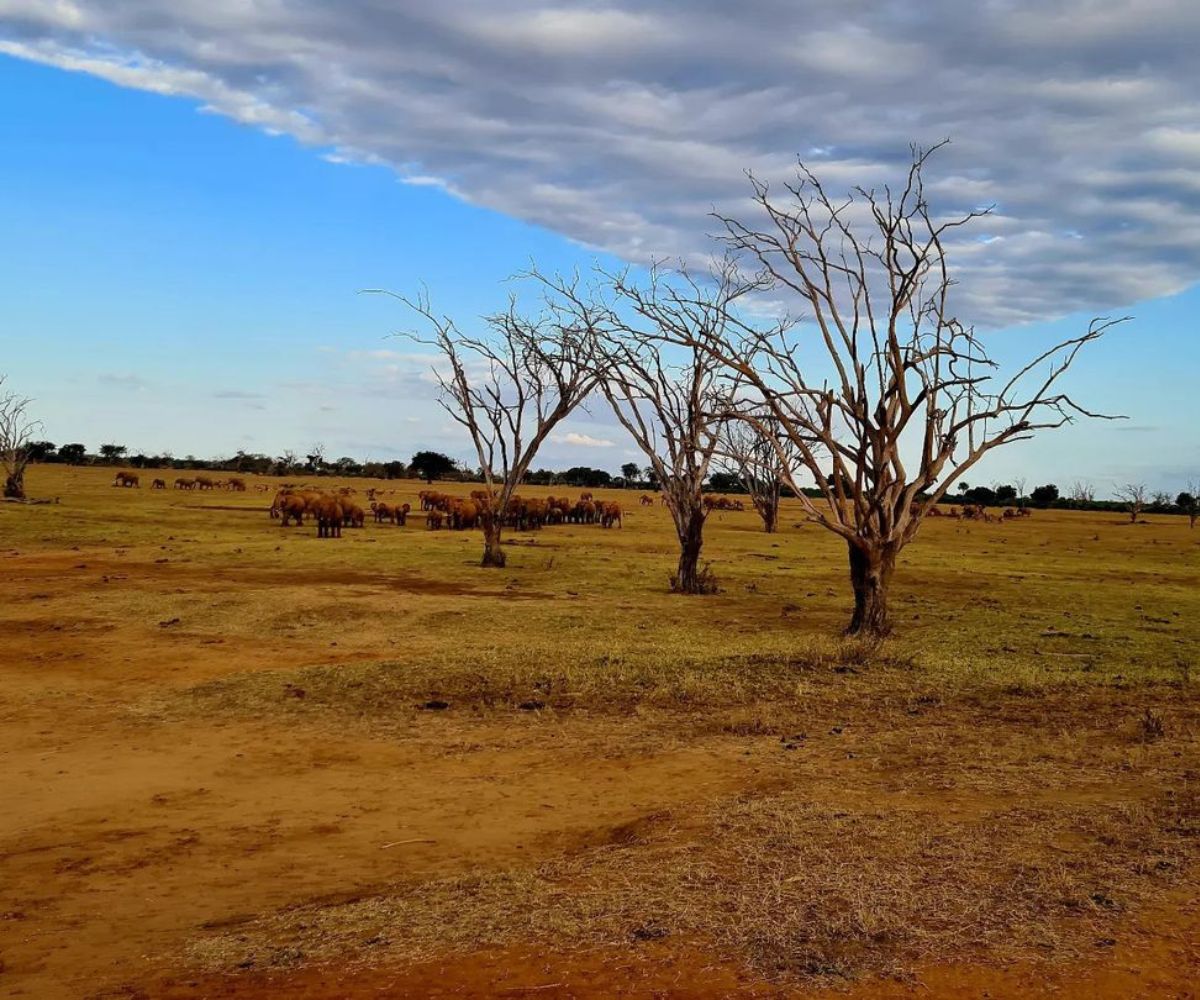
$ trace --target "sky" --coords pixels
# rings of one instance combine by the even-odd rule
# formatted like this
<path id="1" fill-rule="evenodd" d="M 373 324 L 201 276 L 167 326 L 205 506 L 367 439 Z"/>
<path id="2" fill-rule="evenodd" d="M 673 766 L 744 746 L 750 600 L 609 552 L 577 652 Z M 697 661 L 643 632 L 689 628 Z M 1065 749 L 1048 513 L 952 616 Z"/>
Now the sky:
<path id="1" fill-rule="evenodd" d="M 711 209 L 749 213 L 747 169 L 779 187 L 802 157 L 835 191 L 897 179 L 912 144 L 952 139 L 930 168 L 929 193 L 940 212 L 993 206 L 952 248 L 958 314 L 986 332 L 998 357 L 1019 360 L 1102 314 L 1134 317 L 1080 360 L 1068 387 L 1092 408 L 1129 415 L 1124 422 L 1086 422 L 998 453 L 974 473 L 977 480 L 1092 481 L 1101 494 L 1128 480 L 1174 491 L 1200 475 L 1194 392 L 1200 377 L 1200 84 L 1191 44 L 1200 34 L 1200 6 L 1188 0 L 987 0 L 983 2 L 862 0 L 544 4 L 533 0 L 449 0 L 437 5 L 351 0 L 120 0 L 0 0 L 0 371 L 37 405 L 48 438 L 196 455 L 325 447 L 327 455 L 397 459 L 429 446 L 466 459 L 470 449 L 436 405 L 426 357 L 392 334 L 411 325 L 396 302 L 359 293 L 360 288 L 421 289 L 465 323 L 504 304 L 512 275 L 533 261 L 552 272 L 668 257 L 699 263 L 713 252 Z M 592 405 L 549 442 L 537 466 L 593 465 L 613 471 L 636 455 L 609 413 Z"/>

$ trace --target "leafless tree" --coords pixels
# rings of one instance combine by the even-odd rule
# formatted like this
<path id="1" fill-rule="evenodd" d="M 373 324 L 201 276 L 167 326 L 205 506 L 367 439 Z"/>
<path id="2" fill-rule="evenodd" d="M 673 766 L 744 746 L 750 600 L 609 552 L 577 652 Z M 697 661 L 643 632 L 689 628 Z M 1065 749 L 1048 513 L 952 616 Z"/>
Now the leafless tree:
<path id="1" fill-rule="evenodd" d="M 405 335 L 437 351 L 444 366 L 434 368 L 442 407 L 467 432 L 474 447 L 488 498 L 481 516 L 484 536 L 483 566 L 502 567 L 507 560 L 500 539 L 511 501 L 545 439 L 594 389 L 603 371 L 596 361 L 594 323 L 587 314 L 577 317 L 549 305 L 546 311 L 532 318 L 521 315 L 512 299 L 506 311 L 484 317 L 483 332 L 472 336 L 461 331 L 453 319 L 434 310 L 426 293 L 413 298 L 381 290 L 371 290 L 397 298 L 423 320 L 430 333 Z"/>
<path id="2" fill-rule="evenodd" d="M 3 496 L 9 499 L 25 499 L 24 475 L 32 453 L 28 447 L 34 434 L 40 430 L 42 423 L 29 417 L 28 408 L 32 400 L 5 389 L 6 377 L 0 374 L 0 459 L 5 477 Z"/>
<path id="3" fill-rule="evenodd" d="M 679 559 L 671 583 L 673 591 L 686 594 L 712 593 L 717 583 L 700 564 L 706 515 L 702 492 L 717 450 L 725 398 L 731 388 L 722 380 L 723 366 L 703 344 L 709 337 L 724 338 L 733 303 L 754 286 L 741 280 L 733 267 L 725 267 L 701 282 L 682 270 L 670 276 L 660 267 L 653 267 L 646 282 L 636 281 L 629 271 L 601 275 L 601 288 L 586 300 L 575 289 L 551 281 L 552 293 L 583 322 L 584 316 L 603 314 L 598 343 L 606 373 L 600 385 L 615 415 L 649 461 L 648 476 L 661 491 L 672 517 L 679 544 Z"/>
<path id="4" fill-rule="evenodd" d="M 771 279 L 774 288 L 795 294 L 806 312 L 804 324 L 784 321 L 768 327 L 743 320 L 731 325 L 735 338 L 707 329 L 684 340 L 701 343 L 735 375 L 753 387 L 800 459 L 788 480 L 809 518 L 846 540 L 855 605 L 848 633 L 884 634 L 888 629 L 888 596 L 898 555 L 945 492 L 993 449 L 1091 414 L 1058 388 L 1080 351 L 1119 321 L 1094 320 L 1086 331 L 1053 346 L 1002 378 L 979 336 L 950 312 L 951 278 L 944 245 L 950 233 L 986 212 L 972 211 L 950 218 L 938 217 L 928 203 L 921 175 L 931 152 L 914 149 L 911 166 L 900 189 L 857 190 L 835 201 L 803 163 L 781 199 L 752 177 L 753 197 L 764 218 L 758 227 L 721 215 L 726 243 Z M 808 473 L 824 498 L 805 497 L 799 471 Z M 766 435 L 768 424 L 750 419 Z"/>
<path id="5" fill-rule="evenodd" d="M 326 464 L 326 446 L 321 442 L 316 442 L 310 448 L 308 452 L 305 456 L 307 464 L 310 470 L 316 472 L 320 472 Z"/>
<path id="6" fill-rule="evenodd" d="M 739 418 L 727 420 L 721 430 L 717 459 L 720 464 L 739 480 L 749 496 L 762 520 L 765 533 L 774 533 L 777 528 L 782 485 L 792 477 L 790 469 L 797 461 L 795 450 L 787 436 L 769 414 L 762 414 L 759 421 L 769 430 L 766 434 L 760 432 L 757 426 Z"/>
<path id="7" fill-rule="evenodd" d="M 1185 491 L 1181 492 L 1176 499 L 1176 503 L 1184 514 L 1189 517 L 1189 527 L 1194 529 L 1198 518 L 1200 518 L 1200 480 L 1189 482 Z"/>
<path id="8" fill-rule="evenodd" d="M 1148 487 L 1143 483 L 1127 483 L 1117 487 L 1114 494 L 1118 500 L 1125 504 L 1130 515 L 1132 523 L 1136 523 L 1148 501 Z"/>
<path id="9" fill-rule="evenodd" d="M 1027 478 L 1023 476 L 1013 478 L 1013 484 L 1017 492 L 1018 499 L 1024 499 L 1026 496 L 1026 492 Z"/>
<path id="10" fill-rule="evenodd" d="M 1089 504 L 1095 501 L 1095 488 L 1093 484 L 1087 481 L 1076 480 L 1072 485 L 1070 491 L 1070 499 L 1074 502 L 1082 504 Z"/>

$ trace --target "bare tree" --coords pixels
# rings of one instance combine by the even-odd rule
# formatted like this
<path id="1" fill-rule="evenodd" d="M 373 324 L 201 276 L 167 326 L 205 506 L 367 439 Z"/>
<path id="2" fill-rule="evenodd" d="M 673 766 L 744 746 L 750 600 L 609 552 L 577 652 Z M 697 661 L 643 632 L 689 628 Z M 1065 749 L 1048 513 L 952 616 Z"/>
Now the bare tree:
<path id="1" fill-rule="evenodd" d="M 326 446 L 321 441 L 313 444 L 305 456 L 308 470 L 319 474 L 326 465 Z"/>
<path id="2" fill-rule="evenodd" d="M 1017 499 L 1022 500 L 1026 499 L 1026 494 L 1027 478 L 1023 476 L 1013 478 L 1013 484 L 1017 492 Z"/>
<path id="3" fill-rule="evenodd" d="M 1178 494 L 1175 503 L 1189 519 L 1189 527 L 1194 529 L 1198 518 L 1200 518 L 1200 481 L 1193 481 L 1188 483 L 1186 490 Z"/>
<path id="4" fill-rule="evenodd" d="M 1095 487 L 1091 482 L 1087 481 L 1076 480 L 1072 485 L 1070 489 L 1070 498 L 1073 502 L 1083 504 L 1089 504 L 1095 501 Z"/>
<path id="5" fill-rule="evenodd" d="M 25 499 L 24 476 L 26 468 L 33 454 L 29 447 L 33 435 L 41 430 L 41 422 L 30 418 L 27 411 L 32 400 L 5 389 L 6 376 L 0 375 L 0 460 L 5 476 L 3 496 L 9 499 Z"/>
<path id="6" fill-rule="evenodd" d="M 715 579 L 700 566 L 706 512 L 702 492 L 717 450 L 725 396 L 729 389 L 722 381 L 723 365 L 703 345 L 708 337 L 724 338 L 733 303 L 753 286 L 741 280 L 731 266 L 718 271 L 703 283 L 680 270 L 669 281 L 662 268 L 655 266 L 644 284 L 634 280 L 628 271 L 613 275 L 602 274 L 604 291 L 585 301 L 576 290 L 559 282 L 549 283 L 562 304 L 581 318 L 602 311 L 603 322 L 598 342 L 606 373 L 600 385 L 617 418 L 649 461 L 648 477 L 662 493 L 672 517 L 679 544 L 679 559 L 671 582 L 672 590 L 689 595 L 715 591 Z"/>
<path id="7" fill-rule="evenodd" d="M 805 324 L 783 321 L 767 329 L 743 320 L 729 326 L 739 335 L 731 339 L 707 329 L 685 342 L 700 342 L 737 377 L 750 384 L 800 458 L 787 479 L 810 519 L 846 540 L 855 605 L 848 633 L 882 634 L 888 631 L 888 597 L 898 555 L 945 492 L 992 450 L 1090 414 L 1057 387 L 1083 347 L 1099 339 L 1116 321 L 1094 320 L 1085 332 L 1046 349 L 1004 379 L 980 337 L 950 312 L 951 279 L 944 244 L 948 234 L 986 212 L 973 211 L 947 219 L 935 215 L 926 198 L 921 174 L 931 152 L 916 149 L 901 189 L 855 190 L 842 201 L 831 198 L 816 176 L 803 164 L 781 200 L 753 177 L 753 197 L 764 218 L 760 229 L 723 215 L 726 245 L 755 264 L 775 287 L 797 295 L 807 313 Z M 798 479 L 805 470 L 824 498 L 805 497 Z M 767 423 L 750 418 L 762 434 L 771 434 Z"/>
<path id="8" fill-rule="evenodd" d="M 790 467 L 796 464 L 797 458 L 790 440 L 770 415 L 765 414 L 760 417 L 760 423 L 768 429 L 767 433 L 760 432 L 757 426 L 737 418 L 726 421 L 721 430 L 717 460 L 741 482 L 762 520 L 765 533 L 773 533 L 777 530 L 780 499 L 783 485 L 791 476 Z"/>
<path id="9" fill-rule="evenodd" d="M 500 539 L 511 501 L 545 439 L 594 389 L 603 369 L 596 363 L 594 323 L 588 314 L 576 318 L 553 307 L 532 319 L 521 315 L 511 299 L 507 310 L 484 318 L 484 331 L 478 335 L 465 335 L 451 317 L 435 312 L 426 294 L 413 298 L 381 290 L 371 290 L 397 298 L 420 317 L 431 331 L 429 335 L 407 334 L 413 341 L 434 348 L 440 355 L 445 367 L 434 369 L 444 411 L 467 431 L 475 450 L 488 498 L 481 515 L 484 537 L 483 566 L 504 567 L 506 559 Z"/>
<path id="10" fill-rule="evenodd" d="M 1125 504 L 1131 518 L 1131 523 L 1136 523 L 1148 501 L 1148 487 L 1143 483 L 1126 483 L 1116 488 L 1115 493 L 1116 498 Z"/>

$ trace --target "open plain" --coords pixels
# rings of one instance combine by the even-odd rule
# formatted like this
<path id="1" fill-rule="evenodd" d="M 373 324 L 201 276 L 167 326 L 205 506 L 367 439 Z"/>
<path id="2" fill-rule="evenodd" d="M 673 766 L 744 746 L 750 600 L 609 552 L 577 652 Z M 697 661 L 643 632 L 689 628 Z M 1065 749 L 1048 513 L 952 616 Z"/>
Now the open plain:
<path id="1" fill-rule="evenodd" d="M 28 494 L 61 502 L 0 508 L 0 996 L 33 998 L 632 997 L 1194 997 L 1200 974 L 1200 535 L 1181 517 L 1052 512 L 994 525 L 931 518 L 897 570 L 894 636 L 878 646 L 840 640 L 850 600 L 844 547 L 786 503 L 778 535 L 764 535 L 754 511 L 712 513 L 704 547 L 723 590 L 701 598 L 667 593 L 676 547 L 665 508 L 638 506 L 636 492 L 596 491 L 626 508 L 623 528 L 569 524 L 507 535 L 508 567 L 481 569 L 479 532 L 428 531 L 416 510 L 405 527 L 372 524 L 321 540 L 311 526 L 280 528 L 255 477 L 246 493 L 112 488 L 113 469 L 36 466 L 28 473 Z M 415 480 L 373 484 L 417 508 Z"/>

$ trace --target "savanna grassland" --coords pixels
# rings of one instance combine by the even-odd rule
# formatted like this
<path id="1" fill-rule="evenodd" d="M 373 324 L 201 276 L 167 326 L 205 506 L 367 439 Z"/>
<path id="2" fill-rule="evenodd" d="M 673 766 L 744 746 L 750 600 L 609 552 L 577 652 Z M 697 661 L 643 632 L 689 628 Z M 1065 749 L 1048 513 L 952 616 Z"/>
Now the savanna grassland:
<path id="1" fill-rule="evenodd" d="M 215 493 L 112 489 L 112 470 L 37 466 L 28 473 L 28 493 L 61 503 L 0 506 L 0 995 L 26 998 L 344 997 L 1193 996 L 1200 973 L 1200 536 L 1183 518 L 1041 511 L 1009 524 L 931 520 L 902 558 L 892 603 L 897 634 L 879 647 L 841 641 L 850 602 L 844 546 L 786 506 L 778 535 L 764 535 L 754 512 L 713 513 L 704 549 L 723 591 L 685 598 L 666 592 L 677 550 L 665 509 L 638 507 L 636 493 L 599 492 L 627 508 L 623 529 L 569 525 L 509 536 L 507 568 L 480 569 L 480 535 L 371 524 L 333 540 L 268 519 L 269 492 Z M 417 482 L 379 484 L 416 506 Z"/>

